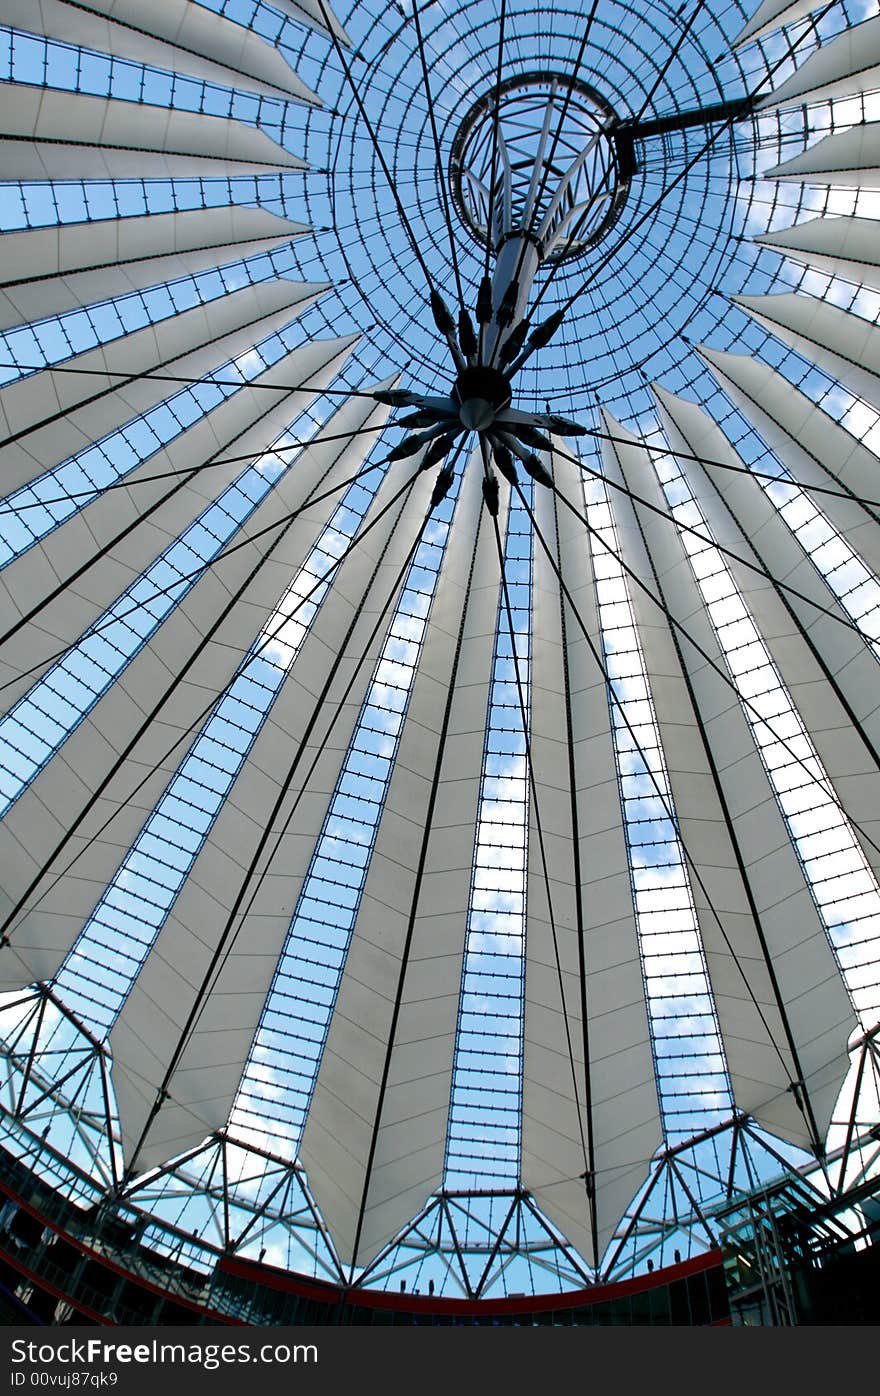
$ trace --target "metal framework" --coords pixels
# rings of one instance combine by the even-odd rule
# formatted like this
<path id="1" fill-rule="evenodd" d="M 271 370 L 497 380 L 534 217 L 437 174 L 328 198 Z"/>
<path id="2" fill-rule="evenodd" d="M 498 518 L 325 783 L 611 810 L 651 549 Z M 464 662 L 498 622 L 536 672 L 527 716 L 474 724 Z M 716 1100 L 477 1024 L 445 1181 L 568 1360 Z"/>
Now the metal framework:
<path id="1" fill-rule="evenodd" d="M 454 138 L 450 163 L 450 187 L 456 210 L 481 245 L 489 240 L 497 256 L 503 242 L 515 235 L 515 229 L 528 229 L 541 246 L 543 261 L 578 256 L 607 233 L 626 192 L 617 167 L 611 131 L 618 122 L 612 109 L 582 80 L 568 85 L 565 76 L 539 72 L 513 77 L 474 103 Z"/>
<path id="2" fill-rule="evenodd" d="M 862 1231 L 859 1203 L 876 1192 L 880 1175 L 880 1140 L 876 1123 L 880 1076 L 880 1027 L 854 1043 L 852 1072 L 831 1129 L 831 1147 L 820 1165 L 790 1151 L 740 1114 L 658 1153 L 634 1202 L 622 1218 L 600 1269 L 591 1269 L 548 1221 L 526 1189 L 441 1190 L 365 1268 L 355 1272 L 341 1263 L 299 1165 L 223 1132 L 141 1179 L 123 1182 L 107 1051 L 83 1032 L 45 987 L 4 1008 L 4 1049 L 10 1068 L 2 1110 L 2 1146 L 76 1203 L 81 1218 L 76 1232 L 138 1275 L 194 1302 L 207 1303 L 205 1280 L 221 1256 L 266 1257 L 297 1273 L 347 1287 L 379 1287 L 477 1299 L 522 1292 L 562 1292 L 620 1279 L 719 1247 L 731 1258 L 739 1293 L 753 1294 L 755 1280 L 744 1268 L 743 1252 L 759 1270 L 764 1321 L 794 1322 L 787 1262 L 779 1250 L 778 1223 L 795 1197 L 809 1218 L 834 1209 L 837 1244 L 858 1241 Z M 56 1214 L 70 1224 L 66 1206 Z"/>

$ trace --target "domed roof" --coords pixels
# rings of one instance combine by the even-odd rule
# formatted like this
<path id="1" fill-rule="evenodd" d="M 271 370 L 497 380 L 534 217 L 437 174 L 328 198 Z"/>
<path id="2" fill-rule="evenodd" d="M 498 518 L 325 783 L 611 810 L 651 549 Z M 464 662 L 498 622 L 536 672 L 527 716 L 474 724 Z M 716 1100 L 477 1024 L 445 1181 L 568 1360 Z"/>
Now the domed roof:
<path id="1" fill-rule="evenodd" d="M 444 1292 L 547 1288 L 608 1273 L 687 1233 L 696 1247 L 713 1238 L 710 1208 L 740 1182 L 820 1158 L 834 1145 L 846 1075 L 878 1023 L 880 732 L 878 726 L 880 309 L 880 21 L 855 4 L 626 3 L 622 0 L 387 5 L 174 0 L 3 0 L 0 420 L 3 428 L 0 1023 L 9 1075 L 4 1145 L 25 1158 L 45 1125 L 36 1170 L 64 1191 L 180 1222 L 208 1252 L 274 1248 L 295 1269 L 378 1283 L 425 1264 Z M 223 1207 L 206 1182 L 223 1158 Z"/>

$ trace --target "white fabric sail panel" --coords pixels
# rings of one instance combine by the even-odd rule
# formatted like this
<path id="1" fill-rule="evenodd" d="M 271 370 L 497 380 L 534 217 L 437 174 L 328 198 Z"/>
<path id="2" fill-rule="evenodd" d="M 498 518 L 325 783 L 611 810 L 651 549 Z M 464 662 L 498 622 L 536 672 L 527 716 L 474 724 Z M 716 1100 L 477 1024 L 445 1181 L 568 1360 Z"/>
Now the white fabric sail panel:
<path id="1" fill-rule="evenodd" d="M 86 921 L 175 771 L 216 695 L 224 691 L 303 561 L 339 496 L 307 505 L 329 473 L 337 484 L 355 472 L 369 448 L 369 438 L 358 437 L 340 446 L 334 427 L 355 431 L 376 407 L 360 399 L 337 414 L 277 484 L 236 539 L 164 622 L 0 822 L 0 862 L 4 866 L 3 919 L 11 940 L 30 967 L 30 978 L 49 978 Z M 304 512 L 284 528 L 291 510 Z M 19 973 L 14 963 L 5 973 Z"/>
<path id="2" fill-rule="evenodd" d="M 601 655 L 601 636 L 597 633 L 588 535 L 582 527 L 564 571 L 558 532 L 571 536 L 575 522 L 561 506 L 557 520 L 553 494 L 538 487 L 533 492 L 536 525 L 533 551 L 529 734 L 530 760 L 525 957 L 525 1008 L 523 1042 L 521 1178 L 542 1211 L 592 1265 L 598 1264 L 595 1210 L 585 1187 L 585 1174 L 596 1172 L 595 1147 L 601 1142 L 592 1108 L 592 1002 L 582 964 L 587 954 L 586 918 L 590 889 L 578 885 L 592 872 L 602 914 L 596 917 L 600 937 L 606 921 L 626 939 L 625 928 L 615 922 L 612 906 L 619 900 L 617 878 L 622 871 L 632 921 L 632 902 L 626 851 L 621 852 L 614 834 L 620 811 L 613 746 L 603 743 L 608 736 L 608 701 L 596 660 L 589 671 L 582 652 L 588 644 L 571 611 L 573 601 Z M 581 804 L 576 804 L 574 760 L 583 755 L 572 730 L 577 715 L 592 724 L 594 749 L 605 759 L 593 767 L 596 785 L 592 824 L 595 837 L 595 864 L 582 869 Z M 571 497 L 564 463 L 554 455 L 553 474 L 557 491 Z M 553 562 L 562 572 L 571 600 L 564 600 Z M 615 997 L 626 1020 L 632 999 Z M 571 500 L 583 512 L 583 488 Z M 641 1081 L 653 1081 L 652 1066 Z"/>
<path id="3" fill-rule="evenodd" d="M 612 502 L 624 561 L 684 628 L 674 630 L 642 585 L 629 586 L 651 685 L 652 696 L 735 1102 L 773 1131 L 808 1149 L 812 1146 L 811 1130 L 789 1086 L 802 1080 L 820 1139 L 824 1134 L 849 1064 L 845 1046 L 856 1019 L 738 697 L 696 648 L 696 644 L 724 671 L 724 660 L 679 537 L 670 522 L 648 455 L 640 443 L 612 420 L 609 430 L 630 443 L 603 450 L 608 477 L 660 508 L 657 514 L 615 491 Z"/>
<path id="4" fill-rule="evenodd" d="M 344 45 L 350 45 L 350 41 L 334 12 L 328 0 L 273 0 L 273 7 L 286 16 L 315 29 L 323 30 L 330 35 L 335 35 Z"/>
<path id="5" fill-rule="evenodd" d="M 0 235 L 0 331 L 181 278 L 270 250 L 307 231 L 307 227 L 279 217 L 265 210 L 230 206 L 38 228 Z"/>
<path id="6" fill-rule="evenodd" d="M 880 510 L 872 503 L 879 500 L 877 456 L 777 372 L 753 357 L 720 352 L 701 347 L 699 351 L 732 401 L 756 430 L 798 484 L 804 487 L 817 486 L 836 493 L 815 494 L 814 501 L 874 574 L 880 576 Z M 867 507 L 846 496 L 846 491 L 870 503 Z"/>
<path id="7" fill-rule="evenodd" d="M 835 98 L 848 98 L 880 87 L 880 17 L 874 17 L 847 29 L 822 45 L 802 63 L 791 77 L 758 103 L 759 108 Z"/>
<path id="8" fill-rule="evenodd" d="M 87 179 L 173 178 L 254 175 L 271 170 L 305 168 L 304 161 L 288 152 L 263 132 L 227 118 L 127 101 L 15 84 L 0 84 L 0 163 L 5 181 L 33 181 Z"/>
<path id="9" fill-rule="evenodd" d="M 534 779 L 529 822 L 521 1177 L 543 1211 L 593 1264 L 598 1262 L 618 1221 L 645 1177 L 646 1166 L 662 1138 L 650 1036 L 612 734 L 589 537 L 586 526 L 545 489 L 535 489 L 535 516 L 553 561 L 536 538 L 533 567 L 530 745 Z M 583 479 L 577 467 L 560 453 L 554 456 L 555 490 L 583 516 Z M 594 1206 L 589 1202 L 583 1173 L 593 1173 Z"/>
<path id="10" fill-rule="evenodd" d="M 880 872 L 880 672 L 872 648 L 846 623 L 847 617 L 755 478 L 729 470 L 707 471 L 698 463 L 683 459 L 681 464 L 714 538 L 734 555 L 761 564 L 771 574 L 839 617 L 837 622 L 790 592 L 781 592 L 769 580 L 730 557 L 725 558 L 817 752 L 839 804 L 855 825 L 853 830 L 876 877 Z M 718 426 L 700 408 L 655 389 L 666 434 L 673 448 L 745 469 Z"/>
<path id="11" fill-rule="evenodd" d="M 848 130 L 825 137 L 802 154 L 764 172 L 766 178 L 843 187 L 876 189 L 880 188 L 880 122 L 874 121 L 855 126 Z"/>
<path id="12" fill-rule="evenodd" d="M 880 330 L 869 321 L 816 297 L 789 292 L 764 296 L 733 296 L 732 301 L 778 338 L 818 366 L 855 396 L 863 398 L 880 413 Z M 877 228 L 877 245 L 880 250 L 880 228 Z"/>
<path id="13" fill-rule="evenodd" d="M 148 4 L 135 0 L 0 0 L 0 23 L 47 38 L 219 85 L 275 98 L 296 98 L 313 102 L 317 100 L 293 72 L 280 53 L 251 30 L 188 0 L 162 0 L 162 4 Z"/>
<path id="14" fill-rule="evenodd" d="M 60 365 L 33 373 L 0 389 L 0 468 L 4 495 L 10 494 L 186 387 L 189 382 L 200 380 L 290 323 L 326 290 L 326 286 L 278 279 L 249 285 L 73 357 Z"/>
<path id="15" fill-rule="evenodd" d="M 399 573 L 426 515 L 432 483 L 422 475 L 384 515 L 382 511 L 413 473 L 413 461 L 405 461 L 389 473 L 365 521 L 378 520 L 341 567 L 305 641 L 139 977 L 110 1036 L 123 1141 L 129 1163 L 143 1170 L 226 1122 L 331 795 L 327 775 L 335 782 L 400 589 Z M 167 1101 L 151 1120 L 158 1095 L 167 1091 Z M 325 746 L 323 770 L 312 769 Z"/>
<path id="16" fill-rule="evenodd" d="M 781 253 L 817 271 L 849 280 L 880 292 L 880 247 L 877 221 L 866 218 L 843 216 L 814 218 L 785 230 L 772 231 L 754 240 L 759 244 Z"/>
<path id="17" fill-rule="evenodd" d="M 820 0 L 763 0 L 750 21 L 744 27 L 733 42 L 735 47 L 763 37 L 783 25 L 793 24 L 823 7 Z"/>
<path id="18" fill-rule="evenodd" d="M 110 276 L 117 264 L 142 262 L 173 255 L 184 257 L 193 253 L 224 249 L 246 242 L 297 236 L 309 230 L 306 225 L 288 220 L 265 209 L 228 205 L 122 218 L 110 218 L 41 227 L 3 234 L 1 240 L 0 284 L 6 287 L 96 270 Z"/>
<path id="19" fill-rule="evenodd" d="M 31 686 L 40 672 L 86 632 L 171 543 L 276 439 L 315 394 L 332 381 L 355 341 L 348 338 L 314 342 L 286 356 L 127 475 L 124 487 L 106 491 L 0 572 L 0 597 L 10 625 L 0 637 L 0 710 L 8 711 Z M 302 391 L 291 393 L 286 390 L 293 382 L 305 385 Z M 288 450 L 281 459 L 292 460 Z"/>
<path id="20" fill-rule="evenodd" d="M 483 507 L 480 457 L 473 456 L 464 476 L 397 754 L 298 1157 L 308 1171 L 310 1187 L 344 1261 L 363 1265 L 411 1218 L 442 1183 L 464 951 L 501 575 L 494 529 Z M 503 541 L 506 500 L 497 520 Z"/>

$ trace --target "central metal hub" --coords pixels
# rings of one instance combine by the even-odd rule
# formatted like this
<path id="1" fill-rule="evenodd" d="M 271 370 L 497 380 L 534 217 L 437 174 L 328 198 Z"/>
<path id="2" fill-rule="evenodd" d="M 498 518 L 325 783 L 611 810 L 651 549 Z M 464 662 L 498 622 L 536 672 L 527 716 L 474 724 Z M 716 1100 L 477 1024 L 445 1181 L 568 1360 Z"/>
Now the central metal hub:
<path id="1" fill-rule="evenodd" d="M 506 376 L 497 369 L 481 365 L 462 369 L 457 378 L 452 393 L 452 399 L 458 407 L 460 422 L 469 430 L 484 431 L 492 426 L 498 413 L 511 403 L 511 385 Z"/>
<path id="2" fill-rule="evenodd" d="M 483 246 L 488 239 L 497 255 L 506 238 L 526 234 L 535 240 L 541 262 L 561 261 L 580 256 L 606 233 L 625 199 L 629 181 L 620 174 L 612 131 L 618 120 L 613 108 L 588 84 L 560 73 L 534 72 L 511 77 L 482 96 L 467 112 L 454 138 L 450 162 L 450 180 L 455 206 L 467 229 Z"/>

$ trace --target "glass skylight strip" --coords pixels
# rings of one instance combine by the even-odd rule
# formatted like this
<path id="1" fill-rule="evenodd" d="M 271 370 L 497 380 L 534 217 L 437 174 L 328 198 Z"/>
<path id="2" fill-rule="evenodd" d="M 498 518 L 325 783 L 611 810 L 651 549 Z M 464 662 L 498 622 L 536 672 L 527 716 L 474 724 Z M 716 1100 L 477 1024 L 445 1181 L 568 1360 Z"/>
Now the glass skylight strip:
<path id="1" fill-rule="evenodd" d="M 84 508 L 109 486 L 114 485 L 240 389 L 235 381 L 225 383 L 214 380 L 240 380 L 240 386 L 246 385 L 305 341 L 309 333 L 298 318 L 290 326 L 268 337 L 233 360 L 226 361 L 198 382 L 180 389 L 137 418 L 74 455 L 0 504 L 0 569 L 80 509 Z"/>
<path id="2" fill-rule="evenodd" d="M 0 81 L 134 102 L 169 109 L 226 117 L 261 127 L 278 138 L 283 128 L 285 101 L 246 91 L 236 91 L 208 81 L 154 68 L 130 59 L 110 55 L 0 25 Z"/>
<path id="3" fill-rule="evenodd" d="M 618 558 L 618 542 L 605 486 L 600 480 L 585 481 L 588 520 L 599 536 L 590 538 L 605 662 L 613 696 L 609 700 L 657 1080 L 666 1136 L 671 1140 L 687 1137 L 730 1116 L 732 1105 L 724 1055 L 691 893 L 685 856 L 672 817 L 674 807 L 649 686 L 624 574 Z"/>
<path id="4" fill-rule="evenodd" d="M 4 749 L 0 778 L 0 814 L 4 814 L 182 598 L 197 583 L 200 568 L 217 557 L 272 488 L 280 475 L 275 449 L 283 450 L 289 435 L 307 421 L 317 425 L 330 410 L 320 397 L 246 469 L 154 562 L 0 722 L 0 741 Z"/>
<path id="5" fill-rule="evenodd" d="M 281 245 L 278 252 L 263 252 L 250 259 L 238 259 L 221 267 L 203 271 L 140 291 L 133 292 L 5 332 L 0 335 L 0 387 L 48 367 L 62 366 L 66 360 L 149 325 L 159 323 L 195 306 L 209 304 L 244 286 L 274 279 L 294 266 L 290 252 Z"/>
<path id="6" fill-rule="evenodd" d="M 39 182 L 17 181 L 4 184 L 0 212 L 0 231 L 15 231 L 23 229 L 98 221 L 110 218 L 127 218 L 237 204 L 257 206 L 288 215 L 283 188 L 294 172 L 237 177 L 219 176 L 116 180 L 71 180 L 63 182 Z"/>
<path id="7" fill-rule="evenodd" d="M 463 968 L 448 1129 L 445 1187 L 511 1187 L 518 1183 L 521 1145 L 522 1046 L 525 960 L 524 956 L 529 790 L 525 732 L 510 633 L 512 621 L 524 705 L 528 714 L 530 676 L 532 528 L 522 502 L 512 494 L 504 561 L 511 618 L 500 594 Z"/>
<path id="8" fill-rule="evenodd" d="M 764 338 L 760 342 L 761 357 L 813 403 L 876 454 L 880 445 L 880 414 L 874 406 L 845 387 L 830 373 L 793 348 L 788 348 L 757 322 L 750 322 L 750 328 L 757 334 L 763 330 Z M 880 293 L 823 273 L 808 271 L 796 263 L 799 274 L 798 294 L 806 295 L 805 282 L 818 291 L 817 281 L 824 287 L 824 294 L 812 297 L 820 302 L 839 306 L 848 313 L 873 324 L 880 320 Z M 761 442 L 756 457 L 761 469 L 779 469 L 785 475 L 784 468 Z M 746 423 L 746 433 L 756 444 L 759 439 L 750 424 Z"/>
<path id="9" fill-rule="evenodd" d="M 785 466 L 769 451 L 752 426 L 736 411 L 723 424 L 725 433 L 743 462 L 762 472 L 757 479 L 769 499 L 800 543 L 845 611 L 867 639 L 880 660 L 880 583 L 822 510 L 822 496 L 800 487 Z M 805 378 L 794 375 L 800 389 L 874 453 L 880 451 L 880 415 L 811 366 Z M 652 448 L 651 455 L 668 449 L 661 433 L 655 429 L 644 432 L 644 439 Z M 827 488 L 839 488 L 829 479 Z M 710 479 L 717 474 L 709 467 Z M 791 353 L 785 363 L 796 357 Z M 772 474 L 776 479 L 763 478 Z"/>
<path id="10" fill-rule="evenodd" d="M 762 481 L 765 491 L 847 613 L 869 641 L 876 656 L 880 660 L 880 583 L 804 490 L 782 478 L 779 482 Z"/>
<path id="11" fill-rule="evenodd" d="M 273 1150 L 296 1153 L 309 1105 L 405 717 L 454 507 L 457 484 L 431 517 L 410 568 L 352 738 L 345 762 L 313 853 L 230 1120 L 237 1136 L 254 1141 L 271 1141 Z"/>
<path id="12" fill-rule="evenodd" d="M 352 484 L 249 652 L 236 677 L 220 699 L 57 975 L 56 986 L 63 1000 L 97 1037 L 109 1032 L 134 978 L 149 951 L 265 721 L 325 595 L 338 559 L 355 535 L 381 478 L 378 472 L 363 484 Z"/>
<path id="13" fill-rule="evenodd" d="M 818 756 L 728 568 L 715 547 L 698 541 L 692 534 L 682 533 L 682 539 L 749 723 L 816 904 L 825 925 L 856 1009 L 871 1027 L 880 1009 L 880 984 L 877 973 L 877 952 L 880 947 L 880 892 L 847 818 L 829 792 L 831 788 Z M 687 485 L 686 479 L 672 456 L 654 457 L 673 517 L 708 536 L 712 534 Z"/>

